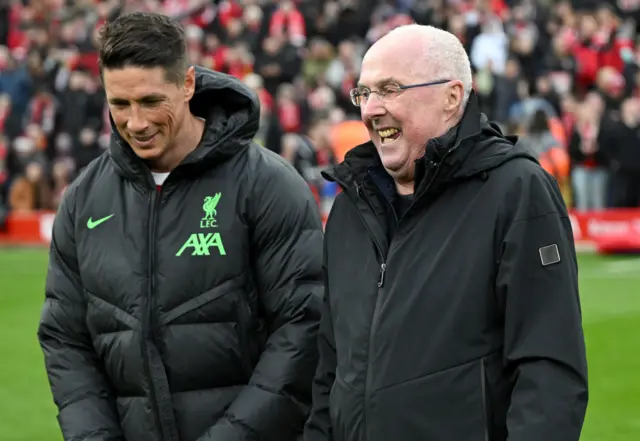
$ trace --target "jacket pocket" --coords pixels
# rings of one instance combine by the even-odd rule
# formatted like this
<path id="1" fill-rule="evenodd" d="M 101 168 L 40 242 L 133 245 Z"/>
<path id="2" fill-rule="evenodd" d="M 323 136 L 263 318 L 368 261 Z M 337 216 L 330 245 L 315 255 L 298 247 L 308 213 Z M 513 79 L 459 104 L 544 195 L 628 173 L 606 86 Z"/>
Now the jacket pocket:
<path id="1" fill-rule="evenodd" d="M 508 435 L 506 424 L 506 418 L 510 405 L 513 388 L 513 382 L 508 373 L 504 368 L 502 358 L 502 352 L 500 351 L 487 355 L 481 359 L 483 395 L 483 402 L 485 406 L 485 418 L 487 430 L 486 439 L 491 441 L 507 439 Z"/>
<path id="2" fill-rule="evenodd" d="M 253 331 L 254 315 L 245 297 L 242 293 L 235 291 L 236 303 L 235 307 L 236 315 L 238 337 L 241 349 L 242 366 L 246 373 L 248 378 L 252 375 L 257 359 L 253 349 L 255 341 L 255 337 Z"/>
<path id="3" fill-rule="evenodd" d="M 368 423 L 372 441 L 404 440 L 457 441 L 488 441 L 486 393 L 484 378 L 485 373 L 482 360 L 476 359 L 466 363 L 382 389 L 374 392 L 368 407 Z"/>

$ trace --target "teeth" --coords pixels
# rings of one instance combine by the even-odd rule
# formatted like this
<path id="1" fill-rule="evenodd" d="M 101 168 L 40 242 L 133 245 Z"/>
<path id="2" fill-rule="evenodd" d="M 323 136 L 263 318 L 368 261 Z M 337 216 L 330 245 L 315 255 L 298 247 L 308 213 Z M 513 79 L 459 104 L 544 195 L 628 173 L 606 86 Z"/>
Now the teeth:
<path id="1" fill-rule="evenodd" d="M 394 128 L 390 128 L 383 130 L 379 130 L 378 133 L 381 138 L 386 138 L 392 136 L 397 133 L 399 132 L 399 130 Z"/>

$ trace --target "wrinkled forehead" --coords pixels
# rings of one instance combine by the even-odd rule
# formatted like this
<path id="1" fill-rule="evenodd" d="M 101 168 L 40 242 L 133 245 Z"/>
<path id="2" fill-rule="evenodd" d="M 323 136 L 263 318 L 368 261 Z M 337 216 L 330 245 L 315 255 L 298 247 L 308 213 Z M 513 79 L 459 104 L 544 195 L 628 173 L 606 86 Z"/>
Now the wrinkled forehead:
<path id="1" fill-rule="evenodd" d="M 114 99 L 132 101 L 140 100 L 152 95 L 159 96 L 169 96 L 174 89 L 177 89 L 177 85 L 167 80 L 166 75 L 164 70 L 160 68 L 151 69 L 131 67 L 127 67 L 122 69 L 105 69 L 103 72 L 103 83 L 108 100 Z"/>
<path id="2" fill-rule="evenodd" d="M 420 69 L 416 51 L 408 48 L 404 49 L 400 49 L 396 46 L 387 45 L 379 46 L 374 45 L 367 53 L 364 58 L 361 67 L 361 72 L 359 80 L 360 85 L 368 87 L 375 87 L 391 79 L 392 80 L 402 84 L 410 84 L 417 81 L 417 73 Z"/>

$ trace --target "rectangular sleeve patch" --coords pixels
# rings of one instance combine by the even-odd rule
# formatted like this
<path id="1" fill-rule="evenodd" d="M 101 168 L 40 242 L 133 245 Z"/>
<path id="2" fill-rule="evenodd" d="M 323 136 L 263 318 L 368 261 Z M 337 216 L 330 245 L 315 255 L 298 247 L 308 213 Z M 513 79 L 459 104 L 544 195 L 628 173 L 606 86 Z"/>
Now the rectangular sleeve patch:
<path id="1" fill-rule="evenodd" d="M 554 264 L 559 263 L 561 260 L 558 247 L 556 244 L 552 244 L 539 249 L 539 253 L 542 266 L 546 266 Z"/>

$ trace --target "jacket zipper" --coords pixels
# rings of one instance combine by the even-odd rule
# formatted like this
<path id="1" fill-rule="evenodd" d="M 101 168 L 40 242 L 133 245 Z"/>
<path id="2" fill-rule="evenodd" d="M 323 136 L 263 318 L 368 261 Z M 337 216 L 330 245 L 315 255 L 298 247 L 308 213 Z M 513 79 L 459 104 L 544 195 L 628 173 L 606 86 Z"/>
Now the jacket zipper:
<path id="1" fill-rule="evenodd" d="M 369 228 L 363 215 L 358 210 L 358 212 L 374 243 L 381 257 L 382 261 L 380 265 L 380 271 L 377 286 L 376 299 L 369 334 L 369 349 L 367 357 L 367 364 L 365 386 L 364 426 L 366 431 L 366 439 L 371 439 L 370 429 L 371 425 L 368 423 L 372 384 L 372 365 L 370 362 L 374 339 L 374 329 L 376 328 L 379 317 L 380 305 L 382 297 L 379 292 L 384 285 L 387 263 L 386 265 L 387 256 L 383 252 L 382 247 L 374 234 Z M 356 189 L 357 195 L 365 201 L 375 215 L 375 210 L 365 193 L 360 191 L 360 187 L 356 182 Z"/>
<path id="2" fill-rule="evenodd" d="M 358 210 L 358 213 L 363 223 L 367 229 L 382 260 L 380 267 L 380 273 L 377 285 L 379 289 L 383 286 L 384 282 L 384 277 L 386 269 L 386 260 L 387 256 L 383 253 L 383 249 L 376 237 L 374 233 L 369 228 L 366 221 L 360 212 Z M 370 201 L 364 192 L 361 191 L 359 184 L 356 183 L 355 186 L 357 195 L 363 199 L 374 214 L 376 213 Z"/>
<path id="3" fill-rule="evenodd" d="M 382 263 L 380 269 L 380 275 L 379 279 L 378 284 L 377 283 L 378 288 L 382 288 L 384 284 L 384 280 L 386 268 L 386 263 Z"/>
<path id="4" fill-rule="evenodd" d="M 377 283 L 377 289 L 375 306 L 369 333 L 369 347 L 367 363 L 365 386 L 364 426 L 367 432 L 366 439 L 373 439 L 369 431 L 370 426 L 367 422 L 370 405 L 372 384 L 372 365 L 370 361 L 374 340 L 374 331 L 377 326 L 379 318 L 381 298 L 380 291 L 384 285 L 387 266 L 386 260 L 388 256 L 384 253 L 382 247 L 371 229 L 368 225 L 363 215 L 357 210 L 360 217 L 374 243 L 374 245 L 380 254 L 382 261 L 380 265 L 379 277 Z M 365 192 L 361 191 L 360 186 L 356 181 L 355 186 L 357 196 L 362 198 L 375 216 L 375 210 L 372 205 Z M 434 174 L 425 188 L 425 192 L 429 189 L 435 180 L 439 171 L 441 162 L 440 164 L 435 164 L 436 168 Z M 399 224 L 407 213 L 397 222 Z M 339 182 L 343 187 L 348 188 L 344 184 Z M 389 250 L 391 247 L 391 243 L 389 243 Z M 412 205 L 407 212 L 414 206 Z"/>
<path id="5" fill-rule="evenodd" d="M 162 437 L 162 425 L 160 416 L 159 405 L 156 394 L 150 363 L 151 363 L 148 345 L 153 342 L 153 304 L 154 280 L 153 269 L 154 265 L 155 243 L 156 206 L 160 195 L 159 191 L 154 192 L 152 191 L 149 196 L 149 217 L 147 245 L 147 267 L 148 285 L 145 315 L 143 324 L 142 347 L 142 351 L 145 369 L 149 384 L 149 389 L 151 404 L 156 425 L 161 432 Z"/>
<path id="6" fill-rule="evenodd" d="M 380 266 L 380 274 L 377 286 L 378 288 L 372 321 L 369 333 L 369 346 L 365 387 L 365 399 L 364 424 L 367 429 L 367 439 L 374 439 L 369 432 L 370 425 L 367 423 L 372 391 L 372 372 L 371 354 L 374 344 L 374 333 L 379 319 L 380 307 L 382 296 L 380 296 L 380 289 L 384 287 L 385 273 L 387 269 L 387 257 L 382 253 L 382 249 L 372 232 L 369 231 L 372 238 L 382 257 L 382 262 Z M 442 161 L 438 163 L 431 163 L 432 168 L 436 168 L 432 176 L 424 190 L 424 194 L 426 194 L 435 181 L 442 164 L 448 155 L 450 151 L 445 154 Z M 361 195 L 371 210 L 375 213 L 373 206 L 364 192 L 361 193 L 357 183 L 356 188 L 358 195 Z M 416 198 L 409 208 L 401 217 L 397 222 L 398 226 L 415 205 L 418 195 L 416 195 Z M 391 249 L 392 238 L 389 244 L 389 249 Z M 362 221 L 366 224 L 363 216 L 361 215 Z"/>
<path id="7" fill-rule="evenodd" d="M 155 256 L 155 249 L 158 209 L 161 199 L 161 190 L 151 192 L 149 199 L 149 219 L 147 255 L 148 287 L 145 318 L 143 325 L 142 347 L 144 358 L 144 364 L 149 383 L 149 391 L 155 420 L 162 439 L 166 441 L 177 441 L 177 429 L 173 424 L 172 415 L 168 415 L 172 410 L 163 409 L 158 394 L 163 397 L 169 395 L 167 388 L 160 382 L 154 380 L 156 376 L 152 367 L 153 355 L 158 355 L 156 362 L 160 362 L 157 341 L 155 333 L 156 326 L 153 315 L 155 284 L 154 276 Z"/>
<path id="8" fill-rule="evenodd" d="M 375 306 L 369 333 L 369 349 L 367 357 L 367 366 L 365 386 L 365 394 L 364 425 L 367 432 L 366 439 L 373 439 L 368 430 L 371 425 L 367 424 L 371 398 L 372 378 L 371 372 L 372 366 L 370 361 L 374 338 L 374 331 L 377 325 L 379 319 L 380 301 L 381 301 L 380 290 L 384 285 L 387 266 L 386 260 L 389 257 L 382 252 L 382 248 L 374 233 L 368 225 L 363 215 L 357 210 L 361 219 L 368 231 L 381 257 L 380 272 L 377 284 L 378 290 L 377 290 Z M 431 167 L 435 169 L 431 178 L 422 193 L 426 194 L 435 181 L 438 175 L 442 165 L 451 152 L 457 148 L 461 141 L 445 153 L 441 161 L 437 163 L 431 162 Z M 371 211 L 375 214 L 375 210 L 365 193 L 360 191 L 360 186 L 356 181 L 355 186 L 357 196 L 362 198 L 367 204 Z M 416 198 L 408 209 L 398 221 L 398 225 L 414 207 L 417 201 L 418 194 Z M 347 190 L 348 186 L 338 179 L 337 182 Z M 488 433 L 485 424 L 485 441 L 488 441 Z M 392 240 L 392 238 L 389 244 L 390 249 Z"/>

